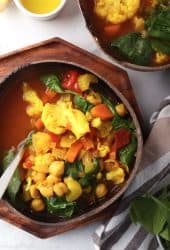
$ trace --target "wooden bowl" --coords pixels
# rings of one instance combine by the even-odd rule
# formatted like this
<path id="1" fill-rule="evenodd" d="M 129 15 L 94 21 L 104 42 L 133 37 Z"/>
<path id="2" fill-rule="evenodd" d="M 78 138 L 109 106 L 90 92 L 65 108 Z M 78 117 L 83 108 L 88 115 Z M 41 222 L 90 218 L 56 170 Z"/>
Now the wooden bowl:
<path id="1" fill-rule="evenodd" d="M 127 61 L 123 60 L 119 60 L 113 56 L 109 54 L 107 50 L 104 48 L 102 44 L 98 38 L 95 30 L 93 27 L 93 25 L 90 20 L 91 20 L 90 16 L 88 12 L 86 0 L 79 0 L 79 6 L 82 14 L 84 18 L 85 22 L 87 28 L 91 34 L 95 42 L 104 53 L 114 62 L 112 63 L 117 63 L 117 64 L 130 69 L 139 71 L 150 72 L 163 70 L 170 69 L 170 63 L 164 64 L 165 65 L 151 66 L 143 66 L 131 63 Z"/>
<path id="2" fill-rule="evenodd" d="M 78 48 L 79 54 L 77 58 L 73 55 L 76 55 L 76 47 L 67 43 L 68 44 L 63 45 L 65 42 L 59 39 L 54 40 L 41 44 L 37 47 L 28 48 L 19 52 L 19 51 L 0 60 L 0 75 L 3 70 L 3 68 L 8 61 L 8 66 L 12 65 L 15 69 L 14 71 L 7 75 L 5 79 L 0 84 L 0 92 L 5 88 L 11 84 L 14 85 L 30 79 L 30 75 L 35 75 L 42 72 L 45 73 L 54 72 L 56 65 L 65 65 L 68 67 L 77 67 L 94 74 L 103 81 L 100 91 L 104 94 L 111 97 L 116 95 L 118 99 L 124 103 L 128 110 L 135 124 L 138 144 L 135 163 L 129 177 L 122 187 L 113 194 L 107 197 L 103 202 L 81 214 L 70 219 L 63 220 L 53 217 L 52 219 L 48 218 L 41 218 L 32 216 L 30 212 L 22 210 L 18 210 L 11 205 L 7 199 L 0 201 L 0 217 L 35 235 L 42 238 L 46 238 L 66 231 L 76 227 L 105 217 L 113 213 L 113 206 L 120 197 L 124 193 L 135 176 L 138 169 L 142 153 L 142 146 L 143 142 L 141 129 L 136 115 L 132 107 L 127 100 L 122 94 L 113 84 L 119 84 L 121 89 L 124 84 L 126 87 L 125 92 L 129 91 L 126 82 L 130 83 L 127 76 L 122 70 L 110 64 L 106 63 L 102 60 L 87 53 L 83 60 L 83 63 L 81 62 L 84 51 Z M 18 62 L 16 58 L 22 61 L 25 57 L 25 61 L 32 56 L 32 62 L 30 62 L 26 65 L 22 64 L 17 68 L 13 65 Z M 57 58 L 52 60 L 50 55 L 47 56 L 47 51 L 53 55 L 54 51 L 54 41 L 58 46 L 54 57 Z M 109 71 L 111 77 L 113 77 L 116 81 L 115 83 L 107 80 L 109 76 Z M 111 65 L 110 71 L 106 70 L 108 65 Z M 132 91 L 130 99 L 132 99 L 133 93 Z M 10 63 L 15 57 L 13 64 Z M 71 48 L 72 53 L 68 51 Z M 10 56 L 11 55 L 10 62 L 8 60 Z M 106 77 L 104 77 L 104 72 L 106 73 Z M 57 51 L 60 47 L 60 52 Z M 40 57 L 40 50 L 42 54 Z M 46 57 L 50 58 L 48 61 Z M 100 66 L 102 70 L 99 70 Z M 36 55 L 36 50 L 37 52 L 37 58 Z M 37 59 L 41 58 L 41 60 Z"/>

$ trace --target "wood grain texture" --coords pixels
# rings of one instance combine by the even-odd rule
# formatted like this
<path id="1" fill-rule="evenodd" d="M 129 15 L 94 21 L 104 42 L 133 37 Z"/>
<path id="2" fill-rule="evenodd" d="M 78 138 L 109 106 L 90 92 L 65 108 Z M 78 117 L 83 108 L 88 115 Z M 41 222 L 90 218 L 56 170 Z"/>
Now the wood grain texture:
<path id="1" fill-rule="evenodd" d="M 7 78 L 11 73 L 28 64 L 35 62 L 55 61 L 72 63 L 92 72 L 106 81 L 111 88 L 115 91 L 119 90 L 127 99 L 135 111 L 138 117 L 140 118 L 140 114 L 133 90 L 130 83 L 127 73 L 121 69 L 77 47 L 65 41 L 58 38 L 54 38 L 19 50 L 18 50 L 0 57 L 0 82 Z M 137 126 L 138 148 L 137 159 L 134 168 L 130 177 L 118 195 L 110 199 L 108 203 L 103 204 L 100 208 L 81 215 L 68 221 L 64 221 L 51 224 L 36 221 L 29 218 L 17 211 L 6 201 L 0 201 L 0 218 L 24 230 L 42 238 L 47 238 L 88 223 L 103 219 L 112 215 L 116 206 L 115 202 L 126 189 L 134 177 L 139 166 L 142 149 L 142 135 L 134 112 L 132 111 L 133 118 Z M 130 105 L 126 101 L 125 101 L 126 105 Z"/>

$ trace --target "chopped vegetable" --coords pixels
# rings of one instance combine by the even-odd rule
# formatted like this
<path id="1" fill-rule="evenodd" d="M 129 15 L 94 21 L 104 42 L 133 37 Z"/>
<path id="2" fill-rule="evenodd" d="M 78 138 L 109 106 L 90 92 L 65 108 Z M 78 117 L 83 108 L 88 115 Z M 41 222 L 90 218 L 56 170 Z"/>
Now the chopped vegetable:
<path id="1" fill-rule="evenodd" d="M 131 166 L 131 163 L 132 165 L 134 159 L 134 155 L 137 149 L 137 141 L 135 136 L 133 134 L 131 140 L 130 144 L 129 144 L 123 148 L 119 151 L 119 155 L 121 163 L 127 165 L 127 166 Z"/>
<path id="2" fill-rule="evenodd" d="M 81 110 L 85 113 L 89 111 L 93 108 L 94 105 L 87 101 L 82 97 L 78 95 L 77 94 L 74 98 L 74 102 L 80 109 Z"/>
<path id="3" fill-rule="evenodd" d="M 97 77 L 91 74 L 83 74 L 79 76 L 78 79 L 78 85 L 81 90 L 81 91 L 85 91 L 89 89 L 90 85 L 90 83 L 97 83 L 98 81 Z"/>
<path id="4" fill-rule="evenodd" d="M 152 53 L 153 53 L 151 45 L 148 39 L 144 38 L 142 38 L 140 33 L 131 32 L 118 38 L 111 43 L 111 47 L 113 48 L 117 48 L 120 53 L 127 58 L 130 62 L 140 65 L 146 65 L 150 64 L 152 57 Z"/>
<path id="5" fill-rule="evenodd" d="M 63 89 L 77 92 L 77 93 L 81 93 L 82 92 L 78 84 L 78 78 L 80 74 L 78 71 L 74 70 L 69 70 L 71 71 L 68 71 L 64 74 L 62 82 L 62 85 Z"/>
<path id="6" fill-rule="evenodd" d="M 80 173 L 82 173 L 84 171 L 82 161 L 76 161 L 72 163 L 66 162 L 65 165 L 65 171 L 64 176 L 70 176 L 75 179 L 78 179 L 80 177 Z"/>
<path id="7" fill-rule="evenodd" d="M 114 116 L 114 117 L 112 121 L 112 125 L 115 130 L 117 130 L 121 128 L 130 129 L 133 131 L 134 131 L 135 127 L 133 121 L 128 119 L 123 118 L 119 116 Z"/>
<path id="8" fill-rule="evenodd" d="M 77 157 L 79 153 L 83 146 L 81 142 L 82 141 L 75 141 L 77 142 L 73 143 L 67 152 L 66 156 L 66 160 L 71 163 L 73 163 Z"/>
<path id="9" fill-rule="evenodd" d="M 61 83 L 58 77 L 56 77 L 58 76 L 53 74 L 50 74 L 46 75 L 41 76 L 40 80 L 41 78 L 41 80 L 48 89 L 55 92 L 62 93 L 63 93 L 63 90 L 61 86 Z"/>
<path id="10" fill-rule="evenodd" d="M 131 134 L 129 130 L 122 128 L 121 128 L 115 132 L 115 143 L 114 141 L 116 148 L 116 150 L 118 150 L 127 145 L 130 143 Z"/>
<path id="11" fill-rule="evenodd" d="M 107 120 L 112 118 L 113 116 L 113 114 L 107 106 L 106 104 L 99 104 L 97 105 L 91 109 L 91 113 L 93 117 L 98 117 L 102 119 L 103 120 Z"/>

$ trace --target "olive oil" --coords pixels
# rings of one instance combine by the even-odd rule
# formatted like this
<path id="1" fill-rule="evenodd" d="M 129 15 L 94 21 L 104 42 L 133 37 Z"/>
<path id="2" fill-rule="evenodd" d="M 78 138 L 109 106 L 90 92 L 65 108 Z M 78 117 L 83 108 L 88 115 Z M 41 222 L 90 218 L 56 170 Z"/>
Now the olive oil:
<path id="1" fill-rule="evenodd" d="M 45 14 L 53 11 L 58 7 L 59 7 L 60 4 L 62 0 L 21 0 L 21 2 L 24 8 L 33 13 L 38 14 Z"/>

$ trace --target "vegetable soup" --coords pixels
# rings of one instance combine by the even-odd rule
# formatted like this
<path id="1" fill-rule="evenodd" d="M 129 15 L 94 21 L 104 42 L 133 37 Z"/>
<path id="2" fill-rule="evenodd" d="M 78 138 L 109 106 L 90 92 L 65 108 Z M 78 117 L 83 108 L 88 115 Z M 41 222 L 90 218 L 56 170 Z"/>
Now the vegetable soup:
<path id="1" fill-rule="evenodd" d="M 6 196 L 15 207 L 25 213 L 29 213 L 33 218 L 44 219 L 48 217 L 68 218 L 82 213 L 102 202 L 107 198 L 113 195 L 119 190 L 126 181 L 133 166 L 134 161 L 137 148 L 137 143 L 135 126 L 124 104 L 115 97 L 111 99 L 101 91 L 101 87 L 104 83 L 94 75 L 73 66 L 69 67 L 63 64 L 60 66 L 51 68 L 49 71 L 45 70 L 37 73 L 29 71 L 26 78 L 21 75 L 16 84 L 12 84 L 12 80 L 7 87 L 2 86 L 0 100 L 1 123 L 0 124 L 0 137 L 1 145 L 0 149 L 2 170 L 5 170 L 15 156 L 17 144 L 32 130 L 32 132 L 26 143 L 24 156 L 7 189 Z"/>
<path id="2" fill-rule="evenodd" d="M 134 64 L 146 66 L 162 65 L 170 63 L 170 6 L 168 0 L 127 0 L 123 1 L 117 0 L 82 0 L 82 3 L 87 23 L 93 34 L 98 40 L 101 46 L 107 53 L 121 61 L 128 61 Z"/>

